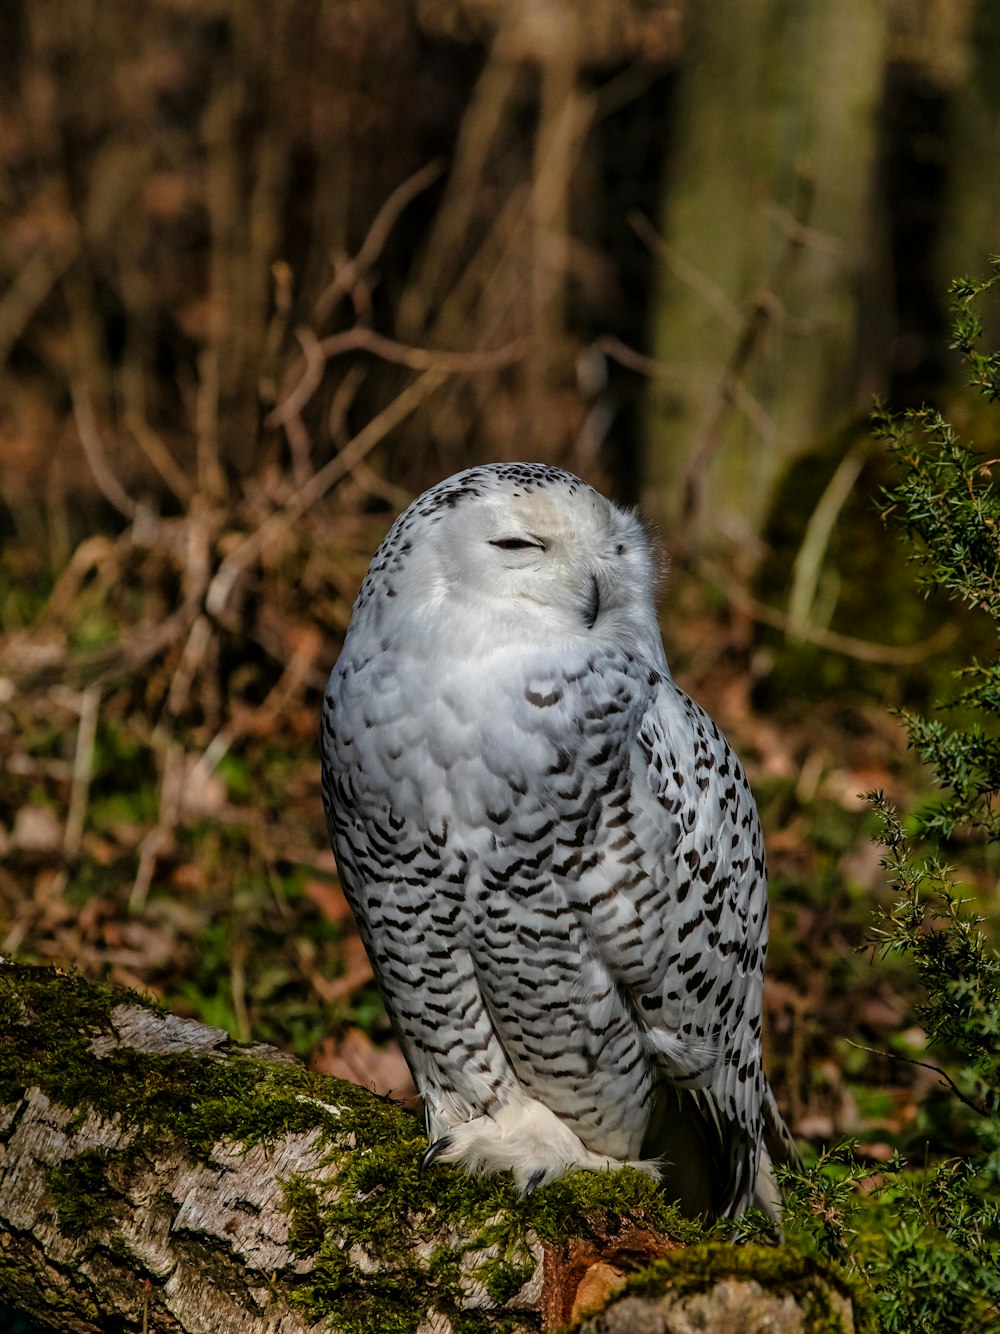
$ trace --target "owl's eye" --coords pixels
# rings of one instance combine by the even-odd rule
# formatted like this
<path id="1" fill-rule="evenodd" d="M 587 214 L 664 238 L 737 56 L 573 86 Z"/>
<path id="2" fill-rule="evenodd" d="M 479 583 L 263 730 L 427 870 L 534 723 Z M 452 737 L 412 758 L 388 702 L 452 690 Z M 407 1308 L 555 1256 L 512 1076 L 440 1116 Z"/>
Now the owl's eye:
<path id="1" fill-rule="evenodd" d="M 509 551 L 527 549 L 545 550 L 544 544 L 538 541 L 517 537 L 504 538 L 491 540 L 489 544 L 500 549 Z"/>

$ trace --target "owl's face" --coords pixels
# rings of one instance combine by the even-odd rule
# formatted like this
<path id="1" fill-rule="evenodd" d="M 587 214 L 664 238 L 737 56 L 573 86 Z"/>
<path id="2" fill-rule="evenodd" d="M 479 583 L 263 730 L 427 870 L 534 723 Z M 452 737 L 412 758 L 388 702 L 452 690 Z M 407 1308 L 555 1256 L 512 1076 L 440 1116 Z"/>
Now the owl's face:
<path id="1" fill-rule="evenodd" d="M 571 635 L 614 634 L 624 620 L 652 617 L 652 571 L 647 541 L 637 520 L 588 487 L 571 492 L 561 486 L 526 492 L 508 484 L 496 493 L 455 509 L 440 527 L 440 570 L 454 597 L 495 615 L 498 621 L 535 627 L 538 621 Z"/>
<path id="2" fill-rule="evenodd" d="M 663 657 L 654 607 L 655 573 L 648 542 L 638 520 L 568 473 L 530 465 L 495 465 L 462 473 L 422 496 L 398 523 L 393 556 L 393 532 L 385 542 L 385 572 L 370 592 L 381 603 L 379 620 L 383 627 L 398 616 L 417 617 L 430 632 L 441 636 L 440 649 L 506 644 L 536 646 L 553 641 L 608 642 L 647 650 L 647 655 L 658 661 Z"/>

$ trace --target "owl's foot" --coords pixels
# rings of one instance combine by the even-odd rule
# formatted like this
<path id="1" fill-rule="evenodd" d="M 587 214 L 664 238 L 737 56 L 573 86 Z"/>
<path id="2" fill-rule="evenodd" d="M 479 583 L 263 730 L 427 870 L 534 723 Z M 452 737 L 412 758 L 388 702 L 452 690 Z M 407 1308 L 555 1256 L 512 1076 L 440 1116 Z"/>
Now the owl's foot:
<path id="1" fill-rule="evenodd" d="M 452 1142 L 451 1136 L 446 1135 L 432 1142 L 420 1161 L 419 1170 L 423 1171 L 429 1168 L 440 1156 L 444 1155 L 451 1146 Z"/>
<path id="2" fill-rule="evenodd" d="M 541 1103 L 522 1094 L 508 1102 L 491 1115 L 448 1126 L 447 1131 L 431 1144 L 422 1161 L 423 1168 L 436 1161 L 456 1163 L 475 1175 L 510 1170 L 521 1193 L 528 1197 L 541 1186 L 573 1170 L 606 1171 L 631 1166 L 658 1176 L 656 1164 L 649 1162 L 629 1162 L 590 1151 L 568 1125 Z"/>

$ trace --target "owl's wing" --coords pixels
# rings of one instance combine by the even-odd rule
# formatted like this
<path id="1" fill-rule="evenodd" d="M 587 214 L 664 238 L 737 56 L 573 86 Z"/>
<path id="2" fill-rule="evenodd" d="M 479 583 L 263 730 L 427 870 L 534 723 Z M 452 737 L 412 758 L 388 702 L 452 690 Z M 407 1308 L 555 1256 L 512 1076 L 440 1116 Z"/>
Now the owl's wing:
<path id="1" fill-rule="evenodd" d="M 641 1030 L 647 1051 L 665 1075 L 644 1152 L 676 1162 L 678 1173 L 713 1177 L 711 1208 L 735 1213 L 752 1201 L 759 1161 L 765 1089 L 760 1050 L 762 977 L 767 935 L 765 857 L 757 810 L 742 768 L 719 729 L 668 677 L 654 684 L 631 746 L 630 818 L 621 831 L 635 851 L 615 855 L 632 863 L 632 874 L 611 879 L 617 913 L 607 920 L 592 912 L 588 932 Z"/>

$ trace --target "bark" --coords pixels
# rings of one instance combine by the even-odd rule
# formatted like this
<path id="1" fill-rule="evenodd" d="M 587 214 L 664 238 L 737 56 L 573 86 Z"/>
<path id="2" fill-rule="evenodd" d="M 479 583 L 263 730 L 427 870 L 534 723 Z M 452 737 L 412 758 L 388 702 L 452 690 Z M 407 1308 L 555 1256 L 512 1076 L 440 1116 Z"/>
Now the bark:
<path id="1" fill-rule="evenodd" d="M 858 396 L 862 370 L 857 364 L 889 10 L 873 0 L 848 0 L 839 6 L 771 0 L 722 0 L 693 11 L 693 34 L 680 84 L 662 220 L 667 249 L 655 301 L 653 343 L 664 373 L 651 382 L 646 418 L 647 506 L 672 533 L 682 521 L 692 529 L 688 541 L 740 540 L 761 530 L 777 483 L 790 461 L 833 433 L 870 400 L 871 384 Z"/>
<path id="2" fill-rule="evenodd" d="M 52 970 L 0 964 L 0 1301 L 54 1327 L 86 1334 L 109 1329 L 226 1334 L 290 1334 L 322 1330 L 505 1331 L 554 1329 L 603 1304 L 630 1274 L 659 1258 L 685 1257 L 684 1291 L 701 1293 L 700 1320 L 718 1299 L 732 1303 L 728 1273 L 757 1277 L 766 1298 L 779 1263 L 778 1301 L 800 1324 L 742 1324 L 739 1328 L 813 1329 L 811 1307 L 787 1276 L 816 1268 L 783 1248 L 679 1247 L 679 1238 L 695 1235 L 639 1174 L 593 1175 L 554 1184 L 524 1202 L 503 1178 L 474 1181 L 453 1168 L 418 1169 L 426 1143 L 414 1118 L 393 1103 L 338 1080 L 316 1076 L 272 1047 L 239 1047 L 222 1031 L 165 1013 L 136 995 Z M 657 1291 L 676 1287 L 677 1272 L 665 1273 L 630 1298 L 658 1317 Z"/>

